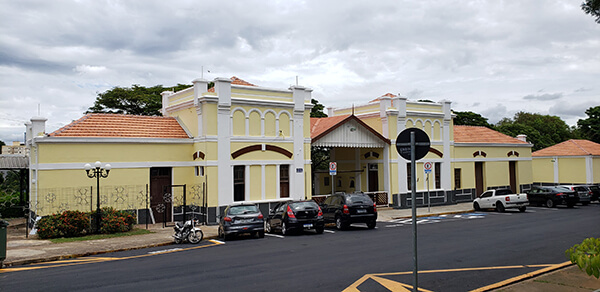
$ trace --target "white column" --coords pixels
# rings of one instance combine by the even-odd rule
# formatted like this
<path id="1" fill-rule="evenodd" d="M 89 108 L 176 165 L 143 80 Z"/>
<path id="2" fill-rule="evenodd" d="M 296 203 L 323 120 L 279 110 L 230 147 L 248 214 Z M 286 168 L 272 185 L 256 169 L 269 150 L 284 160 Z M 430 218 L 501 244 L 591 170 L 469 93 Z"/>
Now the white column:
<path id="1" fill-rule="evenodd" d="M 218 135 L 217 139 L 218 147 L 218 197 L 218 204 L 221 205 L 231 204 L 233 201 L 233 169 L 231 159 L 231 150 L 230 139 L 231 141 L 230 125 L 231 121 L 230 117 L 231 113 L 231 80 L 227 78 L 217 78 L 214 80 L 215 84 L 215 91 L 218 97 L 218 111 L 217 115 Z M 247 177 L 249 174 L 247 171 L 246 173 Z"/>
<path id="2" fill-rule="evenodd" d="M 200 78 L 192 81 L 194 89 L 194 105 L 196 109 L 197 117 L 197 121 L 198 131 L 196 134 L 197 137 L 202 137 L 206 135 L 204 131 L 203 123 L 204 124 L 202 113 L 202 105 L 199 100 L 202 96 L 202 94 L 208 91 L 208 81 Z"/>
<path id="3" fill-rule="evenodd" d="M 357 170 L 361 169 L 361 163 L 360 148 L 355 148 L 355 169 Z M 357 172 L 355 176 L 355 190 L 360 191 L 362 191 L 362 187 L 361 182 L 362 173 L 361 172 Z"/>
<path id="4" fill-rule="evenodd" d="M 555 156 L 552 160 L 553 164 L 554 174 L 554 183 L 558 184 L 559 182 L 560 184 L 559 175 L 559 166 L 558 157 Z"/>
<path id="5" fill-rule="evenodd" d="M 407 99 L 398 94 L 398 107 L 397 130 L 398 132 L 395 137 L 391 137 L 392 141 L 391 141 L 395 148 L 396 139 L 397 135 L 401 132 L 406 129 L 406 122 L 407 112 L 406 103 Z M 408 187 L 406 183 L 407 171 L 406 172 L 407 163 L 405 159 L 398 155 L 397 156 L 398 173 L 397 182 L 398 180 L 399 193 L 408 193 Z M 391 193 L 390 195 L 390 201 L 391 199 Z"/>
<path id="6" fill-rule="evenodd" d="M 451 102 L 446 100 L 442 100 L 444 116 L 442 137 L 443 145 L 443 158 L 441 176 L 441 187 L 446 191 L 451 191 L 452 189 L 451 171 L 452 167 L 451 165 L 450 144 L 450 136 L 452 116 L 451 115 Z"/>
<path id="7" fill-rule="evenodd" d="M 266 177 L 265 164 L 262 164 L 261 167 L 261 199 L 264 200 L 266 199 Z"/>
<path id="8" fill-rule="evenodd" d="M 293 95 L 294 106 L 293 115 L 293 121 L 290 128 L 293 132 L 291 134 L 293 138 L 293 164 L 290 168 L 290 178 L 292 178 L 290 183 L 291 189 L 290 197 L 297 199 L 304 199 L 305 195 L 305 181 L 304 168 L 305 164 L 304 151 L 304 125 L 305 101 L 308 97 L 310 101 L 310 91 L 304 87 L 298 86 L 292 86 L 291 88 Z M 302 169 L 302 172 L 298 172 L 297 169 Z"/>
<path id="9" fill-rule="evenodd" d="M 593 167 L 593 157 L 591 156 L 587 156 L 586 158 L 585 156 L 586 175 L 586 184 L 592 184 L 594 183 L 593 178 L 594 178 Z"/>

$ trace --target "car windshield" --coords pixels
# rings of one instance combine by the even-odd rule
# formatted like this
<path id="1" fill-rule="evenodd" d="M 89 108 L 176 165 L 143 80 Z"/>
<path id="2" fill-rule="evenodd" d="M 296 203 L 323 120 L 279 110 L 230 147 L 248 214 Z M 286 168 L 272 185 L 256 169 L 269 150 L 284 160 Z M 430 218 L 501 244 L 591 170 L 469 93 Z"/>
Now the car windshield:
<path id="1" fill-rule="evenodd" d="M 595 186 L 589 186 L 589 189 L 593 191 L 597 191 L 600 190 L 600 188 L 599 187 L 594 185 Z"/>
<path id="2" fill-rule="evenodd" d="M 232 215 L 241 215 L 245 214 L 258 213 L 258 208 L 254 205 L 242 205 L 238 206 L 232 206 L 229 211 L 229 214 Z"/>
<path id="3" fill-rule="evenodd" d="M 296 211 L 297 210 L 316 209 L 318 208 L 318 205 L 314 202 L 310 201 L 306 201 L 304 202 L 295 202 L 290 204 L 291 208 Z"/>
<path id="4" fill-rule="evenodd" d="M 349 204 L 365 204 L 372 205 L 373 203 L 369 196 L 362 194 L 352 194 L 346 196 L 346 203 Z"/>

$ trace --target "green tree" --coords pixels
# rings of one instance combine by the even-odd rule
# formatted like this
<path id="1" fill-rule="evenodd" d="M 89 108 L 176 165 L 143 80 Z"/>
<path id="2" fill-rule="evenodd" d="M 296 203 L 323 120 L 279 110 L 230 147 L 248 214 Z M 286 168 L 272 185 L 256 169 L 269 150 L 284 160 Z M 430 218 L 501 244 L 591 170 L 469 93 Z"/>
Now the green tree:
<path id="1" fill-rule="evenodd" d="M 582 135 L 584 139 L 587 139 L 600 144 L 600 106 L 595 107 L 591 107 L 584 112 L 588 115 L 588 118 L 578 120 L 577 124 L 578 126 L 578 132 Z"/>
<path id="2" fill-rule="evenodd" d="M 491 128 L 491 126 L 488 122 L 488 119 L 484 117 L 479 114 L 469 111 L 462 112 L 456 111 L 454 112 L 456 116 L 453 121 L 455 125 L 483 126 L 486 127 Z"/>
<path id="3" fill-rule="evenodd" d="M 598 23 L 600 23 L 600 0 L 585 0 L 581 5 L 582 10 L 587 14 L 590 14 L 591 16 L 597 18 L 594 20 Z"/>
<path id="4" fill-rule="evenodd" d="M 578 267 L 589 275 L 600 279 L 600 238 L 585 238 L 581 244 L 577 244 L 572 247 L 565 252 L 567 257 L 572 261 L 570 262 L 577 264 Z"/>
<path id="5" fill-rule="evenodd" d="M 2 154 L 2 146 L 6 145 L 5 142 L 4 143 L 1 139 L 0 141 L 0 154 Z"/>
<path id="6" fill-rule="evenodd" d="M 327 117 L 327 113 L 326 115 L 323 111 L 324 109 L 324 105 L 320 104 L 317 99 L 311 99 L 311 103 L 313 104 L 313 108 L 311 110 L 310 117 L 313 118 L 318 118 Z"/>
<path id="7" fill-rule="evenodd" d="M 88 109 L 87 113 L 113 113 L 139 115 L 157 116 L 161 115 L 160 110 L 162 106 L 162 100 L 161 93 L 165 91 L 180 91 L 193 85 L 179 84 L 177 86 L 171 87 L 165 87 L 158 85 L 151 87 L 145 87 L 138 85 L 132 85 L 132 87 L 115 87 L 102 93 L 99 93 L 93 106 Z"/>
<path id="8" fill-rule="evenodd" d="M 515 114 L 514 119 L 504 118 L 495 125 L 496 130 L 510 136 L 515 137 L 520 134 L 526 134 L 529 142 L 533 144 L 532 150 L 535 151 L 557 144 L 572 138 L 573 134 L 570 127 L 559 117 L 534 113 L 519 112 Z"/>

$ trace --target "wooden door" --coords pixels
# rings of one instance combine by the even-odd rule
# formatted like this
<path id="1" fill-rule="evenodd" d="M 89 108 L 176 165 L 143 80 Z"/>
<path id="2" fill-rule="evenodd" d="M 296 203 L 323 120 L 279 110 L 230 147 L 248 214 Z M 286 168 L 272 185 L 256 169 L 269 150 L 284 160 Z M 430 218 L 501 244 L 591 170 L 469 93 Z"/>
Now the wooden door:
<path id="1" fill-rule="evenodd" d="M 368 192 L 375 192 L 379 190 L 378 183 L 378 165 L 376 164 L 368 164 Z"/>
<path id="2" fill-rule="evenodd" d="M 155 222 L 168 222 L 172 221 L 172 202 L 164 202 L 164 191 L 165 187 L 171 185 L 172 180 L 170 167 L 159 167 L 155 168 L 150 168 L 150 190 L 151 206 L 154 216 Z M 169 189 L 168 192 L 172 192 Z"/>
<path id="3" fill-rule="evenodd" d="M 483 173 L 483 162 L 475 162 L 475 180 L 476 192 L 476 196 L 482 194 L 484 190 Z"/>
<path id="4" fill-rule="evenodd" d="M 510 161 L 509 164 L 509 171 L 510 185 L 510 189 L 511 189 L 513 193 L 518 193 L 516 174 L 516 161 Z"/>

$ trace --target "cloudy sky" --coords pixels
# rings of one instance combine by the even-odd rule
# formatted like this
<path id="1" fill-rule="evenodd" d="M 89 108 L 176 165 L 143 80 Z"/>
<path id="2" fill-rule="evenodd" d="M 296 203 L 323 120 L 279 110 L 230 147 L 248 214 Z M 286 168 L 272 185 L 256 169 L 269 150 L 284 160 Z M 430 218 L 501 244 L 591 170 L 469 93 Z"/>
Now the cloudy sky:
<path id="1" fill-rule="evenodd" d="M 260 86 L 286 88 L 296 82 L 314 89 L 313 96 L 328 108 L 365 103 L 386 93 L 402 94 L 410 99 L 450 100 L 455 111 L 474 111 L 494 122 L 520 111 L 557 115 L 571 125 L 585 116 L 585 108 L 600 105 L 600 25 L 580 9 L 581 0 L 507 1 L 397 1 L 116 1 L 0 1 L 0 141 L 23 141 L 24 122 L 39 114 L 48 118 L 46 131 L 50 132 L 80 117 L 93 103 L 97 94 L 117 86 L 143 85 L 148 86 L 188 83 L 204 74 L 205 79 L 236 76 Z"/>

